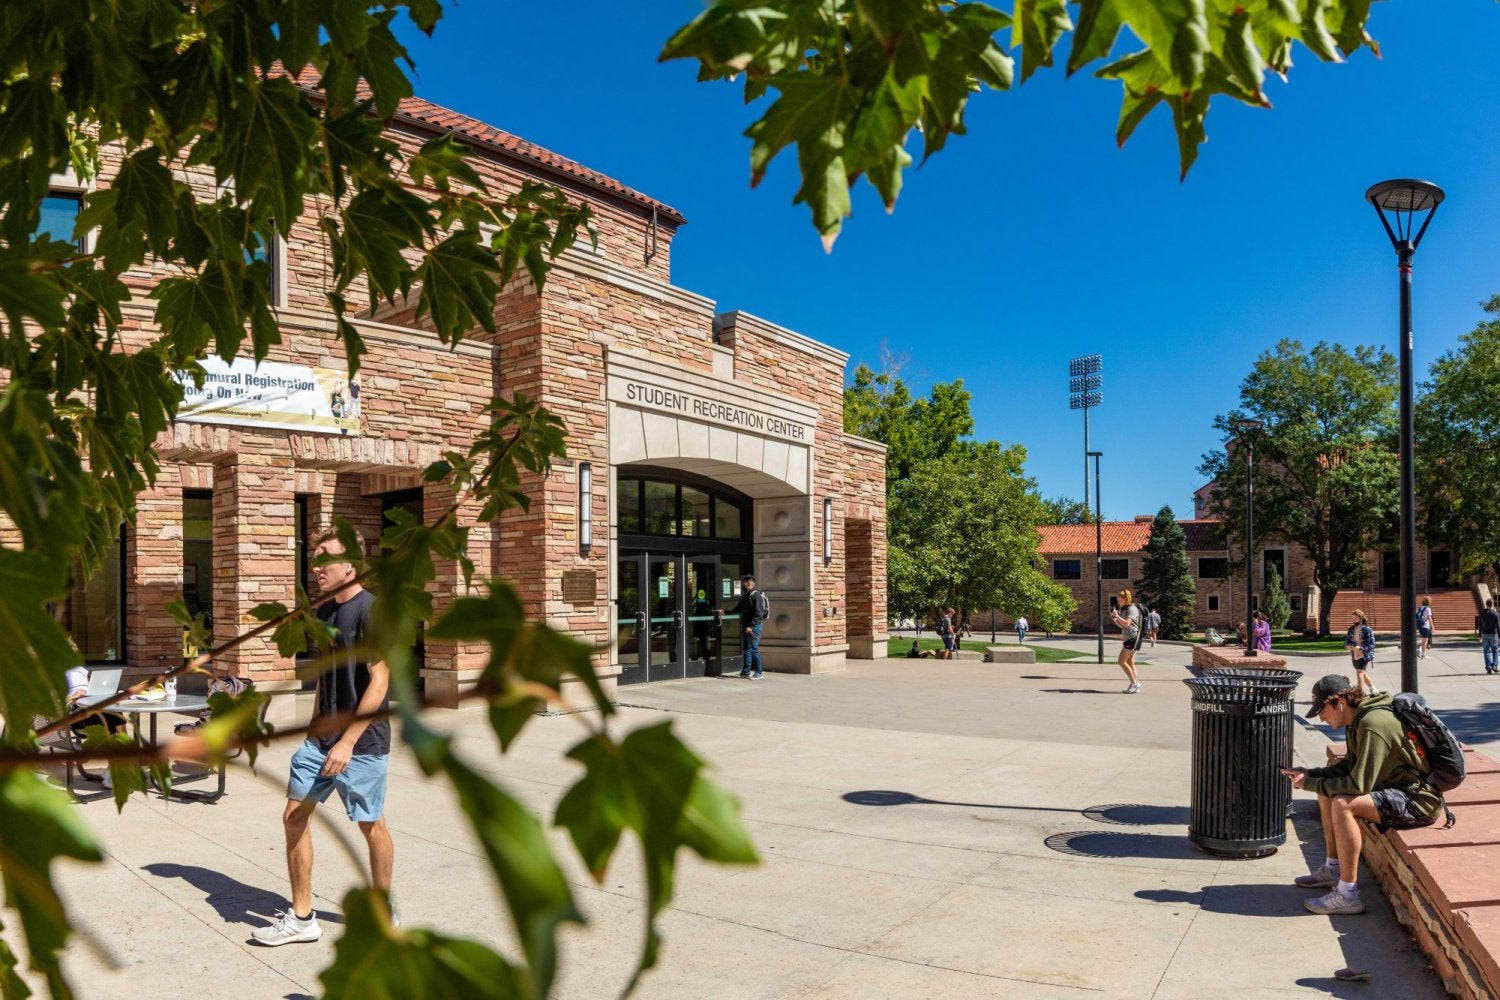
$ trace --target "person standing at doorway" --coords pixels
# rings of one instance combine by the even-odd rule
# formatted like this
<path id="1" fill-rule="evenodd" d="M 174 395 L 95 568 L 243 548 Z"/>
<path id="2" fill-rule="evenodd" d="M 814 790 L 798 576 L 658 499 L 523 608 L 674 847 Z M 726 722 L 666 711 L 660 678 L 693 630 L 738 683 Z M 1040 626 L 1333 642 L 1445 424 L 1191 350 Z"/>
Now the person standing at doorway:
<path id="1" fill-rule="evenodd" d="M 357 823 L 367 840 L 372 884 L 389 894 L 395 851 L 383 815 L 391 737 L 389 721 L 384 717 L 358 719 L 335 731 L 317 730 L 316 719 L 339 715 L 367 716 L 388 710 L 388 667 L 381 661 L 366 662 L 362 648 L 368 638 L 374 595 L 362 587 L 350 562 L 333 562 L 315 566 L 314 571 L 321 593 L 334 595 L 317 609 L 318 617 L 334 629 L 328 667 L 317 682 L 313 732 L 292 757 L 283 821 L 292 898 L 290 912 L 280 913 L 274 925 L 256 929 L 251 936 L 263 946 L 319 940 L 322 931 L 312 907 L 313 846 L 309 827 L 314 808 L 337 790 L 349 819 Z M 345 549 L 331 530 L 318 538 L 314 556 L 341 555 Z"/>
<path id="2" fill-rule="evenodd" d="M 735 610 L 744 626 L 745 637 L 743 666 L 739 676 L 757 680 L 763 678 L 763 667 L 759 646 L 764 624 L 769 615 L 769 600 L 757 586 L 754 576 L 747 573 L 742 579 L 742 596 Z"/>
<path id="3" fill-rule="evenodd" d="M 1500 612 L 1496 612 L 1493 599 L 1486 599 L 1485 608 L 1476 619 L 1476 629 L 1481 639 L 1484 665 L 1487 674 L 1500 673 Z"/>

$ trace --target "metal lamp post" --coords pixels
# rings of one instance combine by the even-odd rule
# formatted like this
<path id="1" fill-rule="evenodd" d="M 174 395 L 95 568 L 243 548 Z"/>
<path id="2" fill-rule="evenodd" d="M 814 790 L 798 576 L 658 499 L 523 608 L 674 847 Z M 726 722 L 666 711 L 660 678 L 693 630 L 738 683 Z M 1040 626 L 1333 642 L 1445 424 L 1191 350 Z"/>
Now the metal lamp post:
<path id="1" fill-rule="evenodd" d="M 1244 622 L 1246 630 L 1245 642 L 1246 655 L 1253 655 L 1254 645 L 1254 631 L 1252 619 L 1252 597 L 1254 590 L 1254 571 L 1253 460 L 1255 438 L 1264 426 L 1264 421 L 1251 418 L 1242 418 L 1233 421 L 1237 439 L 1246 450 L 1246 564 L 1247 584 L 1245 593 L 1246 611 Z"/>
<path id="2" fill-rule="evenodd" d="M 1082 409 L 1084 418 L 1085 473 L 1084 478 L 1084 510 L 1089 508 L 1088 457 L 1091 453 L 1089 449 L 1089 409 L 1102 403 L 1102 355 L 1095 354 L 1071 359 L 1069 363 L 1069 373 L 1070 409 Z"/>
<path id="3" fill-rule="evenodd" d="M 1445 193 L 1431 182 L 1412 179 L 1396 179 L 1378 183 L 1369 188 L 1364 197 L 1376 210 L 1398 256 L 1400 309 L 1399 346 L 1400 375 L 1399 380 L 1400 420 L 1399 443 L 1400 478 L 1401 676 L 1402 690 L 1418 691 L 1415 620 L 1415 481 L 1413 439 L 1413 349 L 1411 311 L 1412 258 Z"/>
<path id="4" fill-rule="evenodd" d="M 1103 601 L 1102 572 L 1102 518 L 1100 494 L 1100 462 L 1103 452 L 1095 451 L 1086 451 L 1086 458 L 1094 458 L 1094 489 L 1096 540 L 1096 581 L 1097 651 L 1099 664 L 1104 664 Z"/>

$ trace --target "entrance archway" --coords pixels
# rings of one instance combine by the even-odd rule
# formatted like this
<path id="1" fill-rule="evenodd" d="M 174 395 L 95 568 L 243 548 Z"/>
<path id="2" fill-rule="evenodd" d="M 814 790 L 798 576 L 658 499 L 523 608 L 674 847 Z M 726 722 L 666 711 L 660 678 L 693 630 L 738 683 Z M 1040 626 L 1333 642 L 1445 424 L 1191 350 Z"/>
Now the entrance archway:
<path id="1" fill-rule="evenodd" d="M 743 654 L 739 616 L 734 612 L 740 596 L 740 578 L 750 567 L 752 499 L 727 486 L 699 476 L 659 467 L 631 466 L 618 469 L 616 482 L 617 554 L 615 637 L 621 684 L 716 675 L 741 668 Z"/>

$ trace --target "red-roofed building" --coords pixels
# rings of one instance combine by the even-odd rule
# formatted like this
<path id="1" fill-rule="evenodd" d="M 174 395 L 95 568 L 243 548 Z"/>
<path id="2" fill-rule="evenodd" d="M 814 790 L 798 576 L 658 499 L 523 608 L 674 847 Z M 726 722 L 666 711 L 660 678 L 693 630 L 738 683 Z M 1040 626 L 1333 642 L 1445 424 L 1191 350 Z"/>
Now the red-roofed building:
<path id="1" fill-rule="evenodd" d="M 369 349 L 357 378 L 350 378 L 328 300 L 330 247 L 320 219 L 327 206 L 312 203 L 264 248 L 276 321 L 283 335 L 258 372 L 248 360 L 204 359 L 210 382 L 154 444 L 162 467 L 102 572 L 76 583 L 61 614 L 88 662 L 122 666 L 131 679 L 182 656 L 181 631 L 162 607 L 173 598 L 210 617 L 216 641 L 248 632 L 258 603 L 294 601 L 299 585 L 313 591 L 308 553 L 317 534 L 342 517 L 374 543 L 397 509 L 433 521 L 454 504 L 447 486 L 426 483 L 421 472 L 450 449 L 465 452 L 488 423 L 490 399 L 525 392 L 566 424 L 568 456 L 545 475 L 522 476 L 531 506 L 474 526 L 468 541 L 477 576 L 500 575 L 516 587 L 528 613 L 589 642 L 605 686 L 740 669 L 744 634 L 735 616 L 743 574 L 753 574 L 772 600 L 760 647 L 766 669 L 803 673 L 841 669 L 846 659 L 886 656 L 884 446 L 843 432 L 844 352 L 671 283 L 671 248 L 682 214 L 610 177 L 475 119 L 413 97 L 385 125 L 384 136 L 408 157 L 435 136 L 452 135 L 472 152 L 470 164 L 494 196 L 502 197 L 538 180 L 591 207 L 598 235 L 557 258 L 540 292 L 526 279 L 508 284 L 495 307 L 494 334 L 475 328 L 456 346 L 443 345 L 411 301 L 383 305 L 351 320 Z M 216 658 L 216 666 L 246 676 L 277 698 L 273 716 L 289 720 L 295 665 L 268 637 L 254 637 Z M 429 696 L 449 701 L 480 675 L 488 653 L 480 646 L 428 638 L 421 650 L 421 676 Z M 138 351 L 159 336 L 148 293 L 164 275 L 149 261 L 129 275 L 138 296 L 125 306 L 125 349 Z M 440 611 L 464 590 L 458 562 L 446 560 L 428 587 Z M 265 383 L 296 387 L 297 412 L 271 393 L 251 393 L 244 407 L 211 404 Z M 214 197 L 211 169 L 172 165 L 199 198 Z M 53 198 L 81 208 L 92 185 L 58 178 Z M 120 168 L 120 150 L 108 148 L 98 186 L 108 186 Z M 466 498 L 461 513 L 473 519 L 479 507 Z M 297 78 L 316 103 L 313 78 Z M 348 301 L 367 298 L 357 282 Z"/>

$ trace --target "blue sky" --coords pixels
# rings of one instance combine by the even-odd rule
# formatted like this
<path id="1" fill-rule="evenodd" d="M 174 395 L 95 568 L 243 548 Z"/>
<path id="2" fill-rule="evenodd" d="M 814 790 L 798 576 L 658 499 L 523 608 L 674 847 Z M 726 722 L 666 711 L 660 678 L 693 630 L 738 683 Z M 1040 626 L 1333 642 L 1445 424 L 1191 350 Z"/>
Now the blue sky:
<path id="1" fill-rule="evenodd" d="M 1361 52 L 1344 65 L 1325 65 L 1299 47 L 1288 83 L 1269 79 L 1270 111 L 1215 101 L 1198 162 L 1182 184 L 1169 119 L 1160 110 L 1117 150 L 1118 83 L 1044 70 L 1010 93 L 981 93 L 969 104 L 968 131 L 919 170 L 910 170 L 895 214 L 888 217 L 866 184 L 831 255 L 824 255 L 805 208 L 790 203 L 798 184 L 791 152 L 783 153 L 756 191 L 749 190 L 747 126 L 767 105 L 743 106 L 738 85 L 697 84 L 692 64 L 655 62 L 663 41 L 702 8 L 697 2 L 497 4 L 470 1 L 449 9 L 433 40 L 411 38 L 418 94 L 572 158 L 676 207 L 688 218 L 672 249 L 674 283 L 801 332 L 878 368 L 885 350 L 906 361 L 901 375 L 918 391 L 961 376 L 972 393 L 976 436 L 1026 445 L 1029 471 L 1044 495 L 1083 495 L 1082 420 L 1067 404 L 1066 363 L 1073 355 L 1103 354 L 1106 395 L 1092 418 L 1092 445 L 1103 452 L 1103 507 L 1107 519 L 1154 512 L 1164 503 L 1188 518 L 1202 454 L 1222 446 L 1211 419 L 1237 404 L 1239 385 L 1256 357 L 1282 337 L 1396 347 L 1397 276 L 1389 241 L 1362 195 L 1370 184 L 1390 177 L 1419 176 L 1443 185 L 1448 195 L 1417 255 L 1413 293 L 1417 378 L 1483 316 L 1476 303 L 1500 291 L 1500 66 L 1500 5 L 1491 0 L 1394 0 L 1376 4 L 1370 24 L 1383 58 Z"/>

